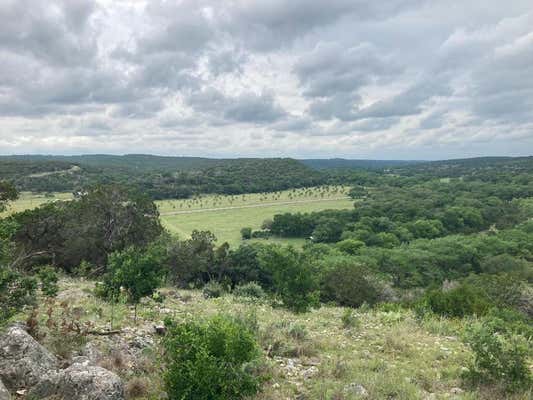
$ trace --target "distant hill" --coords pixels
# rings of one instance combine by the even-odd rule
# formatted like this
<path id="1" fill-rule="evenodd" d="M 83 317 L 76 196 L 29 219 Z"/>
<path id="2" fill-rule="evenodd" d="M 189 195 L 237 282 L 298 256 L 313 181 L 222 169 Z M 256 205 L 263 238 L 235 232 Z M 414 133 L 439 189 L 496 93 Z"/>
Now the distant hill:
<path id="1" fill-rule="evenodd" d="M 526 157 L 480 157 L 461 159 L 454 159 L 426 162 L 394 167 L 393 172 L 404 175 L 426 174 L 434 176 L 449 177 L 473 176 L 482 175 L 499 174 L 508 171 L 512 171 L 516 173 L 533 171 L 533 155 Z"/>
<path id="2" fill-rule="evenodd" d="M 41 192 L 74 191 L 94 184 L 103 183 L 123 184 L 135 186 L 155 198 L 183 198 L 202 193 L 239 194 L 251 192 L 275 191 L 322 184 L 326 182 L 326 176 L 294 159 L 286 158 L 264 158 L 213 159 L 192 157 L 167 157 L 147 155 L 127 155 L 123 156 L 103 155 L 59 156 L 37 155 L 23 155 L 21 156 L 0 156 L 0 180 L 12 180 L 21 191 Z"/>
<path id="3" fill-rule="evenodd" d="M 414 164 L 423 162 L 424 161 L 404 160 L 380 160 L 358 159 L 350 159 L 334 158 L 332 159 L 306 159 L 300 160 L 302 163 L 316 170 L 335 169 L 361 169 L 382 170 L 380 169 L 395 167 Z"/>
<path id="4" fill-rule="evenodd" d="M 222 164 L 227 160 L 196 157 L 172 157 L 138 154 L 116 155 L 94 154 L 96 155 L 81 155 L 67 156 L 45 155 L 26 155 L 0 156 L 0 162 L 8 160 L 35 163 L 47 163 L 51 162 L 102 168 L 125 168 L 139 170 L 157 170 L 161 171 L 176 170 L 193 170 L 202 169 Z"/>

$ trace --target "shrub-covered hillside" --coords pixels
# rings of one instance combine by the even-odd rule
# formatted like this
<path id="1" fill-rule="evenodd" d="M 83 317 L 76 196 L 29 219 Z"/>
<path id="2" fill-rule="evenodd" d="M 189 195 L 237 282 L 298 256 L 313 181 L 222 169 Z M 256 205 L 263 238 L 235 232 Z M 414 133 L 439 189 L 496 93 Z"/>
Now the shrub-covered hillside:
<path id="1" fill-rule="evenodd" d="M 321 174 L 292 159 L 214 159 L 183 157 L 163 157 L 144 155 L 111 156 L 103 155 L 91 156 L 20 156 L 0 157 L 0 179 L 12 181 L 20 191 L 47 192 L 82 191 L 91 186 L 98 184 L 128 184 L 150 195 L 153 199 L 174 198 L 186 198 L 196 194 L 206 193 L 235 194 L 275 191 L 293 188 L 312 186 L 324 183 L 326 178 Z"/>

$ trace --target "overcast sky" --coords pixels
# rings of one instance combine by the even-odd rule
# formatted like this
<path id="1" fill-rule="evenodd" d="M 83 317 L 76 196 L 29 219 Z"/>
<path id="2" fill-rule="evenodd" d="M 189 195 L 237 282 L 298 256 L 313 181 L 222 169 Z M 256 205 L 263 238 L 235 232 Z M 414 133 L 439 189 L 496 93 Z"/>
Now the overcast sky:
<path id="1" fill-rule="evenodd" d="M 150 153 L 163 155 L 337 157 L 395 159 L 437 159 L 486 155 L 528 155 L 533 153 L 533 0 L 193 0 L 189 1 L 81 0 L 0 0 L 0 154 L 40 153 L 55 154 L 103 153 Z"/>

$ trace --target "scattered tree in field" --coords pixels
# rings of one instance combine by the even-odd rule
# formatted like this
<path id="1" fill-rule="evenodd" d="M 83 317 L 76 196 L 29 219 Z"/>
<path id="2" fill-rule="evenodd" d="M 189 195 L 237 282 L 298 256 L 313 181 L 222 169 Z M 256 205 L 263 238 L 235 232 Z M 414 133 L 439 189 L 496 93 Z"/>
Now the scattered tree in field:
<path id="1" fill-rule="evenodd" d="M 252 235 L 252 228 L 250 227 L 245 227 L 241 229 L 241 236 L 243 240 L 246 240 L 251 239 Z"/>

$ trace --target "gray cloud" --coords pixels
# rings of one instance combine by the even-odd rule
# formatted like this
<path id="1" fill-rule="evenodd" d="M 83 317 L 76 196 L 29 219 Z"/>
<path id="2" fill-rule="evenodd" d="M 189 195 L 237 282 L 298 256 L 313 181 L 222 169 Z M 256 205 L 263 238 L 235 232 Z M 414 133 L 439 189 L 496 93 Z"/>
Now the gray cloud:
<path id="1" fill-rule="evenodd" d="M 275 101 L 273 96 L 268 93 L 257 94 L 250 92 L 231 97 L 227 96 L 216 90 L 211 89 L 193 93 L 188 100 L 188 104 L 196 110 L 200 112 L 206 112 L 225 119 L 237 122 L 260 123 L 275 122 L 287 114 Z"/>
<path id="2" fill-rule="evenodd" d="M 300 0 L 183 0 L 178 2 L 157 0 L 141 3 L 134 0 L 3 0 L 0 7 L 0 152 L 133 151 L 221 156 L 242 155 L 310 155 L 425 158 L 465 155 L 474 146 L 478 154 L 522 154 L 533 147 L 533 28 L 533 7 L 530 0 L 508 2 L 467 0 L 432 2 L 425 0 L 392 0 L 384 2 L 360 0 L 331 0 L 327 2 Z"/>

